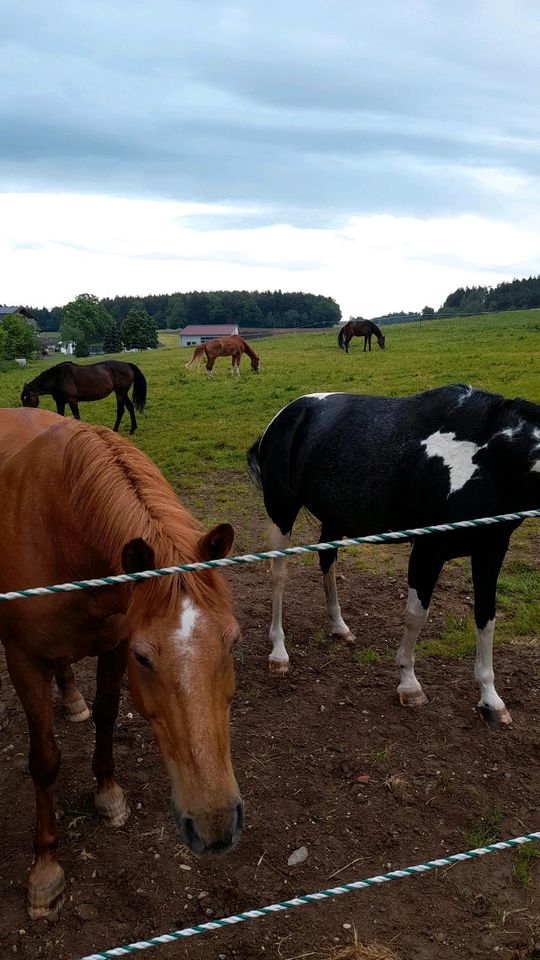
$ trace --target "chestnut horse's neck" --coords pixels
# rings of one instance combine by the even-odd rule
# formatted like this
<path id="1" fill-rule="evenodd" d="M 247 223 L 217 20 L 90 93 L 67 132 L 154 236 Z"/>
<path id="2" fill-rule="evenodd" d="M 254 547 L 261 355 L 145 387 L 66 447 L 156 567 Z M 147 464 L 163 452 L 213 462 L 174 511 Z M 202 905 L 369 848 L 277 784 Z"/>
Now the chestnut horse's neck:
<path id="1" fill-rule="evenodd" d="M 242 343 L 243 351 L 249 356 L 251 360 L 256 361 L 258 360 L 258 356 L 254 352 L 246 341 L 242 338 Z"/>
<path id="2" fill-rule="evenodd" d="M 109 560 L 111 568 L 120 572 L 122 551 L 126 543 L 140 537 L 152 549 L 157 568 L 198 561 L 198 547 L 201 531 L 198 522 L 183 506 L 159 471 L 144 454 L 117 435 L 103 428 L 80 425 L 67 442 L 64 460 L 64 477 L 79 524 L 98 552 Z M 154 579 L 138 584 L 134 589 L 129 611 L 130 620 L 140 624 L 146 619 L 171 615 L 179 609 L 181 592 L 186 591 L 201 610 L 218 609 L 228 600 L 228 591 L 221 578 L 213 571 L 198 573 Z"/>

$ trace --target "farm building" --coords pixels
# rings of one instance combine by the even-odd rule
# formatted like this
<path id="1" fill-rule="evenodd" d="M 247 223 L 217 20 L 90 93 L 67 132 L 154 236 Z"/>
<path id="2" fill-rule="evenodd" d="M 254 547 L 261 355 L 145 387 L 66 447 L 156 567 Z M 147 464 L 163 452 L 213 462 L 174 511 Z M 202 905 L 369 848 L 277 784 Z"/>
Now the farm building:
<path id="1" fill-rule="evenodd" d="M 16 306 L 0 306 L 0 319 L 5 316 L 12 315 L 20 315 L 25 318 L 28 325 L 36 329 L 38 328 L 38 322 L 37 320 L 28 309 L 23 306 L 20 305 Z"/>
<path id="2" fill-rule="evenodd" d="M 234 324 L 223 324 L 219 325 L 188 325 L 181 331 L 179 336 L 180 346 L 191 346 L 206 342 L 217 337 L 239 335 L 239 330 L 238 325 Z"/>

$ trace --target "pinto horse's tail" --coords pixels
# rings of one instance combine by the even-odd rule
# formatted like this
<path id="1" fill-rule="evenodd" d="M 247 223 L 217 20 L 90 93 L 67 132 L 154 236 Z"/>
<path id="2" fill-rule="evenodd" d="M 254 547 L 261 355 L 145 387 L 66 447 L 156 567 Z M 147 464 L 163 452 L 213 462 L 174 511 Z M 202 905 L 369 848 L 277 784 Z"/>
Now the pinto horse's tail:
<path id="1" fill-rule="evenodd" d="M 247 456 L 248 473 L 254 485 L 262 492 L 262 481 L 260 465 L 258 455 L 261 437 L 259 437 L 248 451 Z"/>
<path id="2" fill-rule="evenodd" d="M 205 352 L 205 344 L 199 344 L 195 349 L 192 357 L 185 365 L 186 369 L 189 369 L 196 364 L 201 362 Z"/>
<path id="3" fill-rule="evenodd" d="M 143 412 L 145 407 L 147 394 L 147 382 L 141 370 L 134 363 L 128 363 L 134 375 L 134 384 L 132 397 L 135 408 L 139 412 Z"/>
<path id="4" fill-rule="evenodd" d="M 345 349 L 344 342 L 344 335 L 347 324 L 346 324 L 341 327 L 341 328 L 338 335 L 338 345 L 341 349 Z"/>

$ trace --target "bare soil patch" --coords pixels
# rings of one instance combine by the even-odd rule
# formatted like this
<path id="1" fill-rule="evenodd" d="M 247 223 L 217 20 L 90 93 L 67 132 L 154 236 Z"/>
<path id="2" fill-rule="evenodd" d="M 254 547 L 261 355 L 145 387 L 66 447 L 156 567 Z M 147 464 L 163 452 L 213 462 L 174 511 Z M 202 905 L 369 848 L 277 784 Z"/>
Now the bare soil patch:
<path id="1" fill-rule="evenodd" d="M 27 772 L 25 719 L 2 665 L 3 690 L 11 721 L 0 742 L 2 789 L 0 844 L 0 955 L 67 960 L 144 937 L 468 848 L 471 822 L 495 816 L 500 839 L 538 828 L 539 768 L 540 658 L 537 646 L 507 646 L 496 651 L 497 685 L 515 719 L 513 729 L 500 734 L 487 729 L 474 708 L 478 698 L 470 659 L 419 660 L 418 673 L 431 702 L 419 711 L 406 711 L 398 705 L 393 657 L 402 631 L 405 582 L 401 575 L 360 573 L 352 556 L 342 561 L 340 590 L 344 616 L 359 637 L 355 648 L 322 639 L 326 618 L 318 567 L 293 561 L 286 601 L 286 631 L 290 636 L 291 674 L 278 678 L 267 673 L 269 606 L 267 563 L 228 572 L 243 633 L 237 656 L 237 690 L 233 714 L 234 765 L 246 804 L 247 828 L 238 850 L 224 859 L 197 863 L 181 845 L 169 812 L 168 783 L 148 727 L 134 712 L 125 689 L 116 741 L 118 777 L 128 795 L 133 814 L 122 831 L 105 830 L 94 817 L 91 804 L 92 724 L 70 725 L 58 714 L 57 728 L 63 754 L 59 791 L 61 841 L 59 854 L 68 878 L 69 897 L 59 921 L 31 923 L 25 914 L 25 889 L 34 820 L 33 789 Z M 529 958 L 540 933 L 540 861 L 532 860 L 528 884 L 513 877 L 514 852 L 501 854 L 309 906 L 148 952 L 158 958 L 317 958 L 352 941 L 355 927 L 361 942 L 379 941 L 403 960 L 462 958 Z M 454 566 L 442 574 L 425 637 L 435 636 L 448 614 L 470 615 L 471 599 L 462 571 Z M 83 692 L 91 701 L 95 665 L 88 660 L 76 668 Z M 373 664 L 356 663 L 353 652 L 367 647 L 379 653 Z M 302 845 L 309 857 L 298 867 L 287 867 L 288 856 Z M 249 544 L 263 541 L 247 533 Z"/>

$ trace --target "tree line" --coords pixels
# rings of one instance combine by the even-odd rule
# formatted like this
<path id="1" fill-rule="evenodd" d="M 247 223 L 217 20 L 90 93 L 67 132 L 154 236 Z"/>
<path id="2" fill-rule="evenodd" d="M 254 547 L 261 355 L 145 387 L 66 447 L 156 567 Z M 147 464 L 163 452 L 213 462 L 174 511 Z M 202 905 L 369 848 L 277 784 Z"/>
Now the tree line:
<path id="1" fill-rule="evenodd" d="M 193 324 L 238 324 L 240 328 L 253 327 L 269 328 L 282 327 L 330 327 L 341 321 L 341 310 L 336 301 L 329 297 L 305 293 L 231 291 L 196 292 L 153 295 L 142 297 L 120 296 L 96 300 L 99 306 L 121 327 L 133 306 L 143 307 L 158 329 L 177 329 Z M 37 320 L 42 331 L 59 330 L 69 305 L 61 307 L 45 308 L 29 308 Z"/>

